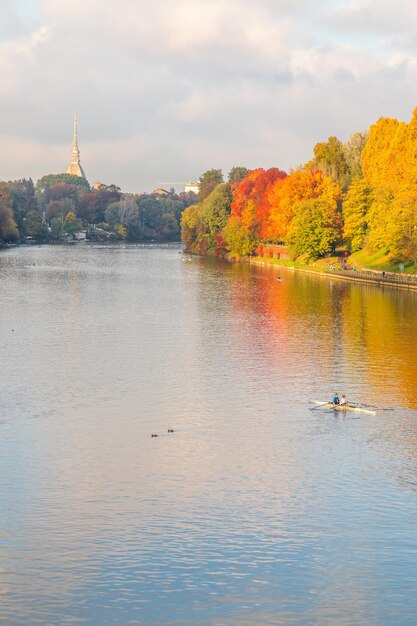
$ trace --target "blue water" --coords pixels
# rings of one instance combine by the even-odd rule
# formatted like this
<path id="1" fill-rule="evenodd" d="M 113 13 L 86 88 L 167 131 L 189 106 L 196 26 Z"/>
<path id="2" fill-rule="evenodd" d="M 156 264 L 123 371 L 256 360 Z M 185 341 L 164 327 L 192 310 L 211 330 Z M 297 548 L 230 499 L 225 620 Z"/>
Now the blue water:
<path id="1" fill-rule="evenodd" d="M 283 624 L 318 625 L 413 625 L 417 623 L 417 360 L 417 293 L 341 282 L 283 270 L 227 264 L 180 255 L 178 247 L 79 247 L 33 247 L 10 250 L 0 255 L 0 349 L 2 367 L 0 407 L 0 623 L 8 626 L 42 624 L 226 626 Z M 327 400 L 336 390 L 354 400 L 395 408 L 375 415 L 341 414 L 311 407 L 309 399 Z"/>

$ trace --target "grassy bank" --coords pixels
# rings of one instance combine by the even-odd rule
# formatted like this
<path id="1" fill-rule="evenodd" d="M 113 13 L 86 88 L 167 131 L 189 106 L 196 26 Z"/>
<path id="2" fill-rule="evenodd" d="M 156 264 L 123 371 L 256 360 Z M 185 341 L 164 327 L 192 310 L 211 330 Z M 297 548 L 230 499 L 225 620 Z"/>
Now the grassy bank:
<path id="1" fill-rule="evenodd" d="M 417 274 L 417 264 L 409 262 L 404 264 L 404 269 L 401 269 L 399 263 L 393 263 L 386 251 L 380 251 L 374 254 L 370 254 L 362 250 L 345 258 L 347 265 L 358 270 L 369 270 L 408 274 Z M 331 270 L 333 268 L 337 269 L 340 265 L 340 257 L 329 257 L 323 258 L 311 263 L 302 263 L 298 261 L 279 259 L 260 257 L 254 257 L 250 261 L 259 264 L 285 266 L 300 269 L 306 269 L 319 272 Z"/>

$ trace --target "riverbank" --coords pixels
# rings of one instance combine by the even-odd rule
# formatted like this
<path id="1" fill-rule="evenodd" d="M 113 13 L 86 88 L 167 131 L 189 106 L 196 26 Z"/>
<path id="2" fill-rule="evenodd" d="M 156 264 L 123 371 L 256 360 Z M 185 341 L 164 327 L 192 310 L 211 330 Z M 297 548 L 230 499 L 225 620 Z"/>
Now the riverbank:
<path id="1" fill-rule="evenodd" d="M 329 278 L 366 283 L 371 283 L 384 286 L 417 290 L 417 274 L 398 273 L 370 268 L 358 268 L 351 265 L 353 256 L 351 256 L 346 264 L 348 269 L 342 269 L 336 258 L 332 258 L 322 259 L 315 264 L 308 265 L 293 261 L 281 259 L 274 259 L 263 257 L 248 257 L 249 264 L 274 266 L 278 268 L 283 268 L 292 271 L 299 271 L 307 273 L 319 275 Z"/>

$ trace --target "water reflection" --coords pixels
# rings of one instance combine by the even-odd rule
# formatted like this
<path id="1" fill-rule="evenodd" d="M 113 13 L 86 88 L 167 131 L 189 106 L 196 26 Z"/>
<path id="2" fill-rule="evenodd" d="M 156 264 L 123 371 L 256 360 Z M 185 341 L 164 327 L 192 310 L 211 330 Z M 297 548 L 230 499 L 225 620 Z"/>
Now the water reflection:
<path id="1" fill-rule="evenodd" d="M 413 624 L 417 608 L 414 591 L 417 580 L 415 475 L 416 453 L 415 327 L 417 295 L 325 280 L 318 277 L 281 271 L 281 282 L 275 270 L 196 259 L 183 263 L 177 248 L 78 248 L 34 248 L 14 250 L 0 257 L 0 338 L 3 358 L 0 453 L 0 594 L 0 621 L 9 624 L 202 624 L 394 624 Z M 310 397 L 326 397 L 336 389 L 364 401 L 399 406 L 406 409 L 360 419 L 307 409 Z"/>

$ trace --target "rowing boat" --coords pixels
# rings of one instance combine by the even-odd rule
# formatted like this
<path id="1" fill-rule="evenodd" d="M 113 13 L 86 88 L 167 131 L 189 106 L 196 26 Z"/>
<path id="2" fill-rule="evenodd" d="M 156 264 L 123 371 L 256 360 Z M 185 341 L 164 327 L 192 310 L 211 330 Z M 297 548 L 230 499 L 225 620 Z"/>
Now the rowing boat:
<path id="1" fill-rule="evenodd" d="M 329 409 L 337 411 L 348 412 L 364 413 L 365 414 L 375 415 L 378 413 L 374 410 L 363 407 L 355 405 L 356 406 L 348 405 L 340 405 L 334 404 L 330 402 L 320 401 L 312 401 L 312 404 L 314 404 L 318 407 L 320 406 L 324 409 Z"/>

